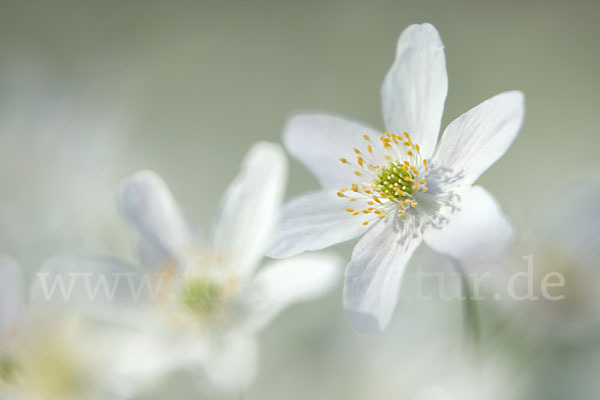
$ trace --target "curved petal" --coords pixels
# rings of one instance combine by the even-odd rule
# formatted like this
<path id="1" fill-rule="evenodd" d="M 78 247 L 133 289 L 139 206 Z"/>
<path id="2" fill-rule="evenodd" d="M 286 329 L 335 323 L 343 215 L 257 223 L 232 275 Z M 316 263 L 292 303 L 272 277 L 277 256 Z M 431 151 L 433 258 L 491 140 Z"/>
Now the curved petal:
<path id="1" fill-rule="evenodd" d="M 242 164 L 241 172 L 231 184 L 225 193 L 221 205 L 219 214 L 216 220 L 214 234 L 214 244 L 215 250 L 229 257 L 233 266 L 242 274 L 250 273 L 262 258 L 278 221 L 280 208 L 283 197 L 287 175 L 287 161 L 282 149 L 276 144 L 262 142 L 254 145 L 249 151 Z"/>
<path id="2" fill-rule="evenodd" d="M 143 264 L 149 267 L 163 267 L 173 262 L 182 264 L 185 251 L 192 246 L 192 234 L 166 183 L 155 173 L 151 171 L 139 171 L 121 185 L 118 195 L 118 201 L 121 212 L 134 230 Z"/>
<path id="3" fill-rule="evenodd" d="M 329 291 L 336 283 L 340 274 L 341 262 L 340 258 L 332 255 L 322 254 L 307 254 L 283 260 L 278 260 L 267 265 L 260 270 L 246 293 L 244 301 L 248 314 L 246 324 L 247 328 L 254 332 L 258 331 L 268 324 L 284 309 L 293 304 L 314 299 Z"/>
<path id="4" fill-rule="evenodd" d="M 19 321 L 22 316 L 23 308 L 23 279 L 22 272 L 19 267 L 12 259 L 5 257 L 0 257 L 0 349 L 9 343 L 8 342 L 16 329 L 18 329 Z"/>
<path id="5" fill-rule="evenodd" d="M 352 161 L 357 157 L 353 149 L 361 147 L 364 149 L 367 144 L 364 139 L 365 134 L 373 138 L 380 136 L 380 132 L 368 126 L 345 117 L 331 114 L 313 112 L 298 114 L 289 119 L 284 129 L 283 140 L 287 150 L 313 173 L 323 188 L 337 188 L 349 185 L 356 180 L 353 169 L 350 165 L 342 164 L 339 158 L 345 158 Z"/>
<path id="6" fill-rule="evenodd" d="M 456 183 L 469 184 L 475 182 L 480 175 L 492 165 L 505 153 L 517 136 L 524 118 L 524 96 L 519 90 L 501 93 L 483 102 L 451 122 L 445 130 L 435 154 L 431 161 L 432 168 L 440 168 L 450 170 L 456 176 L 460 178 Z"/>
<path id="7" fill-rule="evenodd" d="M 400 134 L 405 131 L 411 135 L 413 142 L 419 144 L 422 156 L 427 159 L 432 153 L 435 146 L 440 129 L 441 120 L 448 87 L 444 48 L 443 44 L 436 29 L 429 23 L 419 25 L 412 25 L 405 29 L 399 38 L 395 60 L 384 81 L 382 88 L 382 103 L 384 119 L 388 130 L 395 133 Z"/>
<path id="8" fill-rule="evenodd" d="M 512 227 L 503 214 L 499 204 L 490 193 L 480 186 L 474 186 L 462 191 L 457 209 L 453 210 L 447 207 L 440 210 L 440 214 L 447 224 L 437 228 L 429 228 L 424 235 L 424 240 L 430 247 L 439 252 L 461 260 L 481 260 L 494 257 L 502 253 L 511 239 L 513 232 Z"/>
<path id="9" fill-rule="evenodd" d="M 223 337 L 217 342 L 213 344 L 203 361 L 203 371 L 210 382 L 215 388 L 221 391 L 229 391 L 237 394 L 244 391 L 252 382 L 256 375 L 258 367 L 258 348 L 256 340 L 253 336 L 234 334 L 230 334 Z"/>
<path id="10" fill-rule="evenodd" d="M 156 298 L 168 289 L 166 280 L 159 271 L 149 271 L 143 268 L 135 268 L 119 260 L 100 257 L 65 256 L 53 258 L 45 262 L 37 273 L 31 286 L 30 301 L 32 311 L 41 314 L 50 314 L 63 312 L 70 313 L 76 312 L 86 317 L 105 322 L 116 323 L 132 327 L 149 326 L 152 307 Z"/>
<path id="11" fill-rule="evenodd" d="M 346 270 L 344 290 L 344 306 L 347 314 L 352 324 L 359 332 L 367 334 L 374 334 L 382 332 L 387 326 L 395 309 L 402 277 L 406 266 L 414 251 L 421 242 L 421 237 L 414 237 L 405 230 L 398 231 L 394 224 L 394 220 L 389 218 L 374 226 L 358 243 L 352 252 L 352 259 Z M 396 219 L 398 223 L 402 219 Z"/>
<path id="12" fill-rule="evenodd" d="M 267 252 L 268 257 L 283 258 L 299 254 L 305 251 L 318 250 L 352 239 L 366 232 L 368 228 L 362 225 L 364 219 L 359 216 L 354 216 L 345 210 L 349 205 L 348 200 L 338 197 L 334 191 L 319 191 L 301 195 L 285 204 L 283 208 L 281 222 Z"/>

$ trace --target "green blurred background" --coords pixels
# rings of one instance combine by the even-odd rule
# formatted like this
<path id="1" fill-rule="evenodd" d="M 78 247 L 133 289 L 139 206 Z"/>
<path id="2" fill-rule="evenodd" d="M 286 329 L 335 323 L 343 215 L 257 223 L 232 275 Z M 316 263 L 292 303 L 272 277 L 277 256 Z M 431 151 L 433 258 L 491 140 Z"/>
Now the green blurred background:
<path id="1" fill-rule="evenodd" d="M 599 174 L 600 71 L 600 4 L 596 1 L 301 1 L 33 1 L 2 1 L 0 12 L 0 250 L 17 258 L 32 275 L 43 260 L 58 253 L 83 251 L 133 258 L 130 240 L 115 208 L 115 193 L 120 181 L 138 169 L 152 169 L 163 176 L 192 219 L 207 231 L 222 192 L 237 172 L 246 149 L 257 140 L 279 141 L 285 118 L 296 110 L 330 110 L 381 126 L 379 87 L 394 57 L 395 43 L 401 31 L 412 22 L 431 22 L 437 27 L 446 46 L 449 88 L 443 125 L 486 98 L 504 90 L 519 89 L 526 93 L 527 114 L 521 134 L 508 153 L 479 180 L 498 198 L 521 235 L 536 235 L 532 214 L 542 207 L 561 217 L 573 211 L 563 194 Z M 340 288 L 321 302 L 293 308 L 262 335 L 262 369 L 248 399 L 383 399 L 434 400 L 468 398 L 480 379 L 492 394 L 482 398 L 597 399 L 600 391 L 595 378 L 600 370 L 600 358 L 596 332 L 575 339 L 531 332 L 527 318 L 515 327 L 511 318 L 488 317 L 488 343 L 496 341 L 483 366 L 461 368 L 465 364 L 461 305 L 457 302 L 402 302 L 390 329 L 378 339 L 357 336 L 343 317 Z M 188 376 L 178 375 L 150 389 L 142 398 L 199 398 Z M 316 181 L 297 162 L 291 162 L 289 195 L 316 188 Z M 423 249 L 413 263 L 438 271 L 449 267 Z M 512 315 L 514 311 L 491 310 L 490 315 Z M 343 246 L 337 250 L 347 258 L 351 247 Z M 486 379 L 471 370 L 485 371 Z M 534 251 L 522 244 L 522 252 Z"/>

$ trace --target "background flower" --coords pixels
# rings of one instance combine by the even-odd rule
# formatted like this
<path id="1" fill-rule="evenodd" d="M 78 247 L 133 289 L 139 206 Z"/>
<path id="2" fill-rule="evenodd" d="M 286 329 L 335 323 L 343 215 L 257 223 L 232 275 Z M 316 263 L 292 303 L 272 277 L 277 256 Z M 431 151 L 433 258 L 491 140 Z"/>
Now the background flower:
<path id="1" fill-rule="evenodd" d="M 73 259 L 57 260 L 43 270 L 51 282 L 59 279 L 71 287 L 70 279 L 73 274 L 95 273 L 97 279 L 111 281 L 104 286 L 112 288 L 100 300 L 90 288 L 98 287 L 98 283 L 77 282 L 80 288 L 66 300 L 93 318 L 124 325 L 124 335 L 115 330 L 117 364 L 111 374 L 129 386 L 128 392 L 133 393 L 154 382 L 172 370 L 188 369 L 205 378 L 200 386 L 207 390 L 211 385 L 225 392 L 237 394 L 246 390 L 256 375 L 257 355 L 255 336 L 284 309 L 292 304 L 317 298 L 333 288 L 338 276 L 338 258 L 325 255 L 307 255 L 268 263 L 259 269 L 263 254 L 277 221 L 287 174 L 287 164 L 284 153 L 278 145 L 263 142 L 253 145 L 242 162 L 241 171 L 226 190 L 209 239 L 193 233 L 164 181 L 152 171 L 140 171 L 124 182 L 118 196 L 119 206 L 132 231 L 140 257 L 140 267 L 132 269 L 120 261 Z M 135 285 L 120 280 L 136 270 Z"/>

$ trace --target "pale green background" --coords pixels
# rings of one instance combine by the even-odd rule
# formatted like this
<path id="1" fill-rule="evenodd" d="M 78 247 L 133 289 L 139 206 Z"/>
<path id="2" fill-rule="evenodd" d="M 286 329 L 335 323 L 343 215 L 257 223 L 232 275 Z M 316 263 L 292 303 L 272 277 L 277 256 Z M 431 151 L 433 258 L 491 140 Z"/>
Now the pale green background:
<path id="1" fill-rule="evenodd" d="M 0 201 L 0 250 L 13 255 L 32 273 L 44 259 L 58 253 L 83 250 L 132 257 L 129 237 L 115 209 L 114 194 L 120 181 L 139 168 L 151 168 L 163 176 L 192 219 L 207 231 L 221 193 L 238 171 L 240 158 L 256 140 L 278 141 L 286 116 L 297 110 L 315 109 L 339 112 L 381 127 L 379 87 L 392 60 L 397 35 L 410 23 L 430 21 L 439 29 L 447 51 L 449 90 L 443 125 L 486 98 L 504 90 L 519 89 L 526 93 L 527 116 L 521 133 L 509 152 L 479 180 L 497 197 L 520 233 L 532 230 L 532 216 L 540 207 L 553 208 L 558 216 L 574 212 L 561 197 L 582 181 L 578 177 L 599 175 L 600 45 L 600 3 L 593 1 L 264 1 L 110 1 L 0 1 L 0 117 L 9 121 L 0 124 Z M 248 399 L 331 399 L 402 398 L 403 390 L 424 376 L 438 383 L 434 366 L 446 349 L 424 360 L 414 349 L 437 349 L 433 344 L 413 345 L 423 332 L 449 334 L 431 340 L 453 348 L 460 345 L 460 305 L 402 305 L 388 333 L 378 339 L 357 337 L 343 317 L 340 288 L 324 302 L 292 309 L 262 336 L 263 369 Z M 576 341 L 563 348 L 555 344 L 518 363 L 526 377 L 517 370 L 509 382 L 526 394 L 522 398 L 579 398 L 596 398 L 599 357 L 592 356 L 599 344 Z M 289 195 L 317 187 L 315 180 L 296 161 L 291 163 Z M 185 379 L 179 378 L 161 393 L 179 390 L 181 399 L 196 398 Z M 515 343 L 507 345 L 510 361 L 521 351 Z M 419 399 L 407 388 L 407 399 Z M 347 259 L 349 246 L 340 251 Z M 39 133 L 52 126 L 50 134 Z"/>

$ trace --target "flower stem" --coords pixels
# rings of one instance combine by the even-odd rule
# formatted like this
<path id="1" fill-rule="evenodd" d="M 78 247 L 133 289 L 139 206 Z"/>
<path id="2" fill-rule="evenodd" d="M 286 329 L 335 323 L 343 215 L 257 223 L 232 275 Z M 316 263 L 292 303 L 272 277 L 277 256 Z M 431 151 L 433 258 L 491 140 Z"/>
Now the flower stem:
<path id="1" fill-rule="evenodd" d="M 481 326 L 477 301 L 472 295 L 468 278 L 462 266 L 459 261 L 455 259 L 451 259 L 453 267 L 460 277 L 462 290 L 462 295 L 465 301 L 463 310 L 466 338 L 473 345 L 476 356 L 477 354 L 478 356 L 481 348 Z"/>

